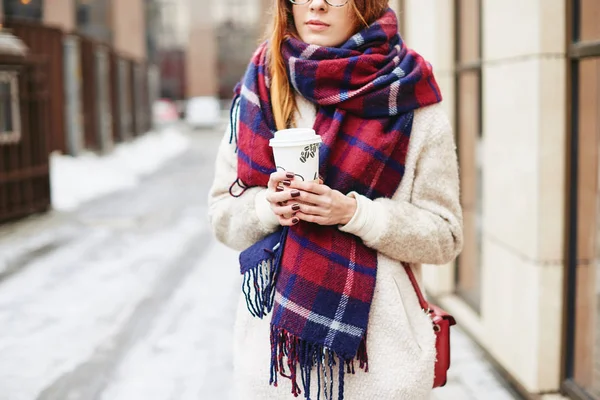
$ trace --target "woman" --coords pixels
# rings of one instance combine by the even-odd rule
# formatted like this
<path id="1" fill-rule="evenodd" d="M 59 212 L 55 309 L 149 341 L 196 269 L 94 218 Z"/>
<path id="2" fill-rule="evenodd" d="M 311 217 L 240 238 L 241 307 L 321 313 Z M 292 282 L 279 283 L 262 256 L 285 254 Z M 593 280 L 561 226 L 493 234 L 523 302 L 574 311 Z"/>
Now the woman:
<path id="1" fill-rule="evenodd" d="M 441 96 L 430 66 L 417 53 L 406 48 L 397 31 L 397 19 L 385 0 L 276 0 L 272 36 L 257 49 L 234 98 L 230 131 L 224 137 L 217 156 L 215 181 L 209 195 L 211 222 L 217 239 L 242 252 L 240 260 L 244 281 L 235 327 L 234 382 L 239 399 L 289 399 L 293 394 L 315 399 L 427 399 L 431 391 L 435 358 L 435 337 L 429 317 L 422 310 L 402 264 L 408 264 L 420 280 L 420 263 L 444 264 L 453 260 L 462 248 L 462 215 L 459 200 L 458 169 L 451 127 L 440 106 Z M 319 182 L 303 182 L 291 172 L 276 172 L 269 142 L 275 131 L 291 127 L 312 128 L 321 136 Z"/>

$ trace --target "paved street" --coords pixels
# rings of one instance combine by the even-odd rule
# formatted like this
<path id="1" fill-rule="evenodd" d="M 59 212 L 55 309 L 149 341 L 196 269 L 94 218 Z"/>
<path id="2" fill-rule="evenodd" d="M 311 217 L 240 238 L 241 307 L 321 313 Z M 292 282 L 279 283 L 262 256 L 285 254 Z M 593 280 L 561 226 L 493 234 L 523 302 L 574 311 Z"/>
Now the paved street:
<path id="1" fill-rule="evenodd" d="M 233 321 L 238 292 L 237 254 L 217 243 L 211 236 L 207 222 L 207 191 L 211 182 L 215 152 L 221 133 L 191 132 L 192 148 L 157 173 L 145 179 L 139 187 L 100 198 L 71 213 L 52 213 L 16 224 L 0 227 L 0 330 L 0 400 L 231 400 L 231 346 Z M 447 387 L 435 391 L 434 399 L 513 399 L 474 345 L 459 330 L 455 330 L 451 376 Z"/>

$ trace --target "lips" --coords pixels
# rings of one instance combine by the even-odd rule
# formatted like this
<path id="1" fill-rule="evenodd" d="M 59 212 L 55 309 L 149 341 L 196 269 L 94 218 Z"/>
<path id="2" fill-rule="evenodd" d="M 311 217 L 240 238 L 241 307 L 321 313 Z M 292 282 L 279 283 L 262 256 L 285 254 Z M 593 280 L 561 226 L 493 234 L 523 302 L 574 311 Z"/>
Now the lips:
<path id="1" fill-rule="evenodd" d="M 320 26 L 326 27 L 330 25 L 318 20 L 310 20 L 306 22 L 307 25 Z"/>

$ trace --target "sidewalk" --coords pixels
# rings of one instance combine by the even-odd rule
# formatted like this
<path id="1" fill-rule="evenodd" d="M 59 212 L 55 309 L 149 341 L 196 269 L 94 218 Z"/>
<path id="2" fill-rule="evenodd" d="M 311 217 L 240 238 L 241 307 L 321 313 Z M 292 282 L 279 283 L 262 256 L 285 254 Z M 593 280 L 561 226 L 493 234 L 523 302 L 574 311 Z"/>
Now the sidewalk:
<path id="1" fill-rule="evenodd" d="M 78 197 L 75 209 L 57 210 L 0 226 L 0 394 L 0 400 L 86 400 L 90 399 L 107 400 L 198 400 L 199 387 L 215 380 L 203 370 L 215 349 L 214 340 L 197 340 L 201 336 L 218 332 L 206 327 L 214 316 L 206 306 L 212 299 L 206 299 L 207 290 L 197 290 L 212 271 L 227 272 L 236 279 L 236 269 L 212 269 L 221 259 L 208 250 L 213 243 L 206 221 L 207 208 L 206 195 L 212 179 L 212 156 L 219 137 L 193 136 L 193 146 L 162 164 L 155 172 L 135 174 L 136 182 L 129 188 L 107 190 L 93 198 Z M 79 181 L 73 181 L 68 194 L 79 195 Z M 84 183 L 96 186 L 95 168 Z M 92 166 L 108 164 L 110 160 L 104 157 Z M 185 293 L 183 305 L 176 293 Z M 220 280 L 212 280 L 212 287 L 219 287 Z"/>
<path id="2" fill-rule="evenodd" d="M 432 400 L 525 400 L 522 396 L 509 386 L 507 382 L 487 359 L 480 347 L 458 326 L 454 326 L 452 330 L 451 339 L 452 343 L 451 364 L 447 383 L 444 387 L 433 390 Z M 541 400 L 569 400 L 558 394 L 547 394 L 540 396 Z"/>
<path id="3" fill-rule="evenodd" d="M 523 399 L 519 394 L 512 390 L 490 363 L 486 360 L 483 351 L 456 325 L 452 328 L 451 339 L 452 343 L 451 354 L 451 367 L 449 371 L 448 381 L 445 386 L 434 390 L 432 400 L 502 400 Z"/>

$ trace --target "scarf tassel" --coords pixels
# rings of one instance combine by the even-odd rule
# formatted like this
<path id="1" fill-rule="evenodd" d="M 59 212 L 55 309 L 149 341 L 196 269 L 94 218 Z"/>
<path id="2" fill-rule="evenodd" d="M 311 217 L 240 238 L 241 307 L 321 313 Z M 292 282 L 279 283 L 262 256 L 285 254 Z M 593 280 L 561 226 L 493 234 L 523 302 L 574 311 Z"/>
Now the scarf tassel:
<path id="1" fill-rule="evenodd" d="M 240 91 L 241 85 L 238 81 L 238 83 L 234 89 L 235 94 L 232 100 L 230 108 L 229 115 L 230 133 L 229 144 L 232 144 L 235 139 L 236 146 L 235 151 L 237 154 L 238 148 L 238 137 L 237 133 L 238 129 L 239 108 L 239 101 L 241 96 Z"/>
<path id="2" fill-rule="evenodd" d="M 271 353 L 270 384 L 276 387 L 278 386 L 278 376 L 290 379 L 292 386 L 291 392 L 296 398 L 304 391 L 304 398 L 310 400 L 311 372 L 315 367 L 317 378 L 317 386 L 318 390 L 316 399 L 320 400 L 322 392 L 324 400 L 334 400 L 334 368 L 339 362 L 338 375 L 338 387 L 337 400 L 344 400 L 344 377 L 346 373 L 355 373 L 354 360 L 358 361 L 360 369 L 368 373 L 368 360 L 366 344 L 366 333 L 361 341 L 356 358 L 345 359 L 324 346 L 307 342 L 281 328 L 276 327 L 272 325 L 270 337 L 271 345 Z M 302 389 L 298 382 L 298 374 L 300 374 Z M 346 372 L 344 366 L 348 368 Z"/>
<path id="3" fill-rule="evenodd" d="M 271 261 L 269 260 L 264 261 L 255 268 L 249 270 L 244 274 L 243 279 L 242 289 L 246 299 L 246 304 L 248 309 L 252 316 L 262 318 L 267 315 L 271 296 L 269 292 L 268 277 L 270 270 Z"/>
<path id="4" fill-rule="evenodd" d="M 263 319 L 273 308 L 275 295 L 275 286 L 281 265 L 282 248 L 287 234 L 287 228 L 284 228 L 282 233 L 278 233 L 272 234 L 269 238 L 267 247 L 259 250 L 254 248 L 249 251 L 251 260 L 253 267 L 246 269 L 243 275 L 242 291 L 246 300 L 247 307 L 252 316 Z M 261 254 L 260 258 L 252 257 L 253 252 Z M 244 257 L 245 251 L 240 257 Z"/>

